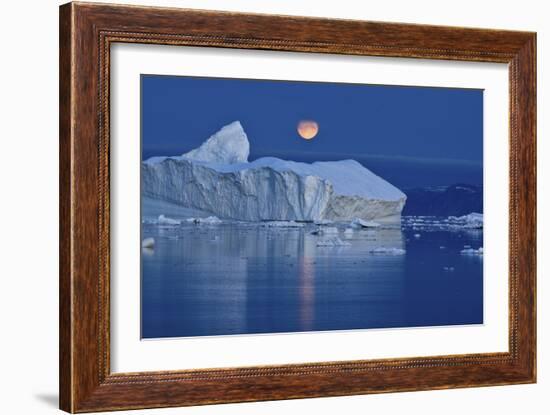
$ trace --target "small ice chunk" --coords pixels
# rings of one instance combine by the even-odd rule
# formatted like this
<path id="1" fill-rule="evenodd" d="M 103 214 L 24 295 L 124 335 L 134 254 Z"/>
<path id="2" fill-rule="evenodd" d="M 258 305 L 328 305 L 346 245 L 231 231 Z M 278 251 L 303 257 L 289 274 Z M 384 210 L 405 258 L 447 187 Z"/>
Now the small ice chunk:
<path id="1" fill-rule="evenodd" d="M 417 233 L 413 235 L 415 236 L 414 237 L 418 239 L 419 237 L 420 239 L 421 235 Z"/>
<path id="2" fill-rule="evenodd" d="M 317 236 L 324 235 L 338 235 L 338 228 L 336 227 L 322 227 L 314 230 L 309 233 L 312 235 L 319 235 Z"/>
<path id="3" fill-rule="evenodd" d="M 453 267 L 444 267 L 443 270 L 447 272 L 453 272 L 455 268 Z"/>
<path id="4" fill-rule="evenodd" d="M 218 217 L 214 216 L 209 216 L 209 217 L 202 219 L 201 219 L 199 223 L 213 225 L 221 224 L 222 222 Z"/>
<path id="5" fill-rule="evenodd" d="M 343 241 L 339 238 L 335 236 L 327 238 L 325 238 L 318 241 L 317 242 L 317 246 L 321 247 L 330 246 L 347 246 L 351 245 L 349 242 Z"/>
<path id="6" fill-rule="evenodd" d="M 356 218 L 351 221 L 350 227 L 351 226 L 356 229 L 365 228 L 374 228 L 381 227 L 379 223 L 373 221 L 369 221 L 358 218 Z"/>
<path id="7" fill-rule="evenodd" d="M 158 224 L 161 225 L 179 225 L 181 222 L 178 220 L 167 217 L 165 215 L 161 214 L 158 218 Z"/>
<path id="8" fill-rule="evenodd" d="M 267 222 L 263 223 L 263 226 L 270 227 L 293 228 L 305 227 L 304 223 L 292 221 L 269 221 L 271 222 Z"/>
<path id="9" fill-rule="evenodd" d="M 466 255 L 483 255 L 483 247 L 481 247 L 477 249 L 471 248 L 467 248 L 460 251 L 461 254 Z"/>
<path id="10" fill-rule="evenodd" d="M 377 247 L 369 250 L 369 253 L 375 254 L 396 255 L 403 255 L 407 252 L 404 249 L 392 247 Z"/>
<path id="11" fill-rule="evenodd" d="M 446 247 L 444 246 L 440 246 L 439 249 L 442 250 L 446 249 Z"/>
<path id="12" fill-rule="evenodd" d="M 346 236 L 351 235 L 353 235 L 354 231 L 353 228 L 346 228 L 344 232 L 344 233 Z"/>
<path id="13" fill-rule="evenodd" d="M 155 242 L 154 238 L 151 237 L 143 239 L 142 244 L 142 248 L 146 248 L 150 249 L 154 247 L 155 243 Z"/>

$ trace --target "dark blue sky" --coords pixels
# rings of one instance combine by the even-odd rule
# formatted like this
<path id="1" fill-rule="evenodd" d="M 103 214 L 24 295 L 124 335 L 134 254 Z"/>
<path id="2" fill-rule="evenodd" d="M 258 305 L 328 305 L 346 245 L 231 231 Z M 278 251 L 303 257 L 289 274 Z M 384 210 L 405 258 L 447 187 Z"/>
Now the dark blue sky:
<path id="1" fill-rule="evenodd" d="M 221 127 L 235 120 L 239 120 L 248 136 L 251 146 L 251 160 L 268 155 L 300 161 L 329 160 L 353 158 L 396 185 L 403 187 L 447 185 L 457 183 L 482 184 L 483 134 L 483 90 L 326 83 L 252 80 L 142 75 L 142 143 L 143 159 L 155 155 L 178 155 L 198 146 Z M 319 124 L 319 134 L 312 140 L 306 141 L 297 136 L 296 125 L 302 119 L 313 119 Z"/>

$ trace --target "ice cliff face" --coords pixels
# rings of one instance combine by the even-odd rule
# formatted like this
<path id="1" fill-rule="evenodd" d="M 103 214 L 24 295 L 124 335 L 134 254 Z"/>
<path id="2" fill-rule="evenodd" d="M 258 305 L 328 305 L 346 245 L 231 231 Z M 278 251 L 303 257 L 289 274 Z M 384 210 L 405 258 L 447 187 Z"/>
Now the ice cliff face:
<path id="1" fill-rule="evenodd" d="M 221 129 L 198 148 L 178 157 L 154 157 L 142 163 L 142 192 L 144 196 L 169 201 L 185 207 L 204 211 L 219 217 L 249 221 L 274 220 L 350 220 L 354 218 L 382 221 L 398 220 L 406 199 L 405 194 L 355 161 L 349 160 L 330 162 L 300 163 L 268 157 L 248 162 L 249 142 L 238 120 Z"/>

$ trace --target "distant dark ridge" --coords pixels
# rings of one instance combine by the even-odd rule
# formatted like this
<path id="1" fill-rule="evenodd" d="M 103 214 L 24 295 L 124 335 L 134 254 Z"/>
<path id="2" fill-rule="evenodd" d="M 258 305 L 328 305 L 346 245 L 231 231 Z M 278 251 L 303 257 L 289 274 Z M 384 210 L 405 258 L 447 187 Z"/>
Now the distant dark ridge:
<path id="1" fill-rule="evenodd" d="M 401 215 L 449 216 L 459 216 L 474 212 L 483 213 L 483 190 L 482 186 L 471 185 L 467 184 L 456 184 L 446 187 L 434 187 L 422 188 L 402 189 L 407 196 L 407 201 Z"/>

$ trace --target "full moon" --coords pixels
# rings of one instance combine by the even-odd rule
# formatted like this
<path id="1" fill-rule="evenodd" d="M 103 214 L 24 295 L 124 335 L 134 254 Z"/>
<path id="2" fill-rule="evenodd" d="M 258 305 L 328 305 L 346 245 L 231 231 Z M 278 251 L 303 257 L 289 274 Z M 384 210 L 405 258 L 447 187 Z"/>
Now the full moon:
<path id="1" fill-rule="evenodd" d="M 303 120 L 298 123 L 297 128 L 297 132 L 302 138 L 306 140 L 310 140 L 314 138 L 317 134 L 319 129 L 317 122 L 310 120 Z"/>

